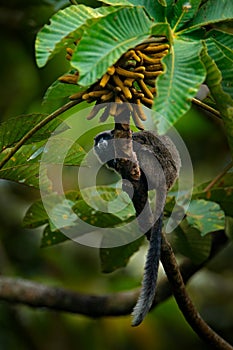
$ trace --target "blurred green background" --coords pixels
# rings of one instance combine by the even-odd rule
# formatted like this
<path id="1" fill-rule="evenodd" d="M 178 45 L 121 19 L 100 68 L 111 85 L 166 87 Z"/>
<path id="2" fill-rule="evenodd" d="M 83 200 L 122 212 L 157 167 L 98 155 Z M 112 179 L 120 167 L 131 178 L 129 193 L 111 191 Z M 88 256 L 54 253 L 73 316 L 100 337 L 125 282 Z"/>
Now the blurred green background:
<path id="1" fill-rule="evenodd" d="M 119 350 L 130 349 L 154 349 L 158 350 L 175 349 L 208 349 L 208 346 L 200 341 L 184 320 L 172 298 L 152 311 L 140 327 L 133 329 L 130 325 L 130 316 L 92 320 L 83 316 L 52 312 L 45 309 L 33 309 L 23 306 L 10 305 L 5 302 L 0 301 L 0 349 L 8 350 L 87 349 L 114 349 Z M 30 204 L 39 197 L 39 193 L 22 185 L 0 181 L 0 274 L 10 276 L 21 277 L 55 286 L 62 286 L 83 292 L 100 294 L 139 287 L 142 276 L 146 247 L 141 249 L 131 260 L 127 267 L 112 274 L 101 275 L 97 249 L 89 248 L 70 242 L 44 249 L 40 248 L 41 230 L 26 230 L 21 227 L 22 218 Z M 46 89 L 56 78 L 67 71 L 68 65 L 65 60 L 65 50 L 41 70 L 36 67 L 34 56 L 34 41 L 37 32 L 43 24 L 48 23 L 48 18 L 58 9 L 69 4 L 64 0 L 0 0 L 0 75 L 1 79 L 0 92 L 0 115 L 1 121 L 17 115 L 42 111 L 41 102 Z M 233 343 L 233 264 L 232 257 L 233 249 L 231 244 L 204 269 L 193 278 L 189 284 L 189 291 L 204 318 L 222 335 Z M 228 149 L 222 124 L 215 118 L 194 108 L 178 123 L 177 128 L 186 143 L 193 161 L 195 185 L 208 180 L 216 176 L 229 159 Z"/>

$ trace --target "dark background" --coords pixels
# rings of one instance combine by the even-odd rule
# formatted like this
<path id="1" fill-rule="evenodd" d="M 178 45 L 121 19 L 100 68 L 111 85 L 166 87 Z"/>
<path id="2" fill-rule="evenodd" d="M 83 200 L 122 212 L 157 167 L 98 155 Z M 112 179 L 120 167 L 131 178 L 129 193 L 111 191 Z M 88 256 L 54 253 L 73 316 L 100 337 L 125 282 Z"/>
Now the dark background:
<path id="1" fill-rule="evenodd" d="M 58 350 L 69 349 L 114 349 L 119 350 L 130 349 L 154 349 L 158 350 L 173 349 L 209 349 L 196 336 L 184 320 L 172 298 L 155 309 L 140 327 L 135 329 L 130 327 L 130 316 L 94 320 L 83 316 L 52 312 L 44 309 L 33 309 L 23 306 L 10 305 L 0 301 L 0 349 L 9 350 L 54 349 Z M 23 216 L 32 201 L 39 198 L 39 193 L 22 185 L 0 180 L 0 273 L 8 276 L 25 278 L 54 286 L 63 286 L 83 292 L 100 294 L 104 293 L 131 289 L 139 286 L 142 274 L 146 247 L 134 256 L 127 267 L 112 274 L 101 275 L 97 250 L 69 242 L 45 249 L 40 248 L 41 230 L 24 230 L 21 225 Z M 41 100 L 48 86 L 68 69 L 64 52 L 57 56 L 42 69 L 36 67 L 34 56 L 34 41 L 37 32 L 56 10 L 68 4 L 68 1 L 10 0 L 6 1 L 0 0 L 0 121 L 22 114 L 42 111 Z M 194 277 L 188 287 L 189 292 L 206 321 L 222 335 L 233 343 L 233 278 L 232 245 L 230 245 L 210 264 Z M 221 124 L 217 119 L 194 108 L 178 123 L 177 128 L 187 145 L 193 161 L 195 184 L 208 180 L 217 175 L 229 158 L 225 135 Z"/>

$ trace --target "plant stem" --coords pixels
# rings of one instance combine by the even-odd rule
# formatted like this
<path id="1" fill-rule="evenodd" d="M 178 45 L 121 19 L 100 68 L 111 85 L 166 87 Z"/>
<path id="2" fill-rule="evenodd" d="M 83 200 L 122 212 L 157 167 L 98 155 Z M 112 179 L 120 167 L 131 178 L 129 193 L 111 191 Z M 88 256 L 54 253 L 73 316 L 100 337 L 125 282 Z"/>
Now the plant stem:
<path id="1" fill-rule="evenodd" d="M 192 100 L 193 105 L 194 104 L 195 104 L 205 110 L 211 113 L 216 116 L 216 117 L 221 118 L 220 112 L 217 110 L 206 104 L 198 99 L 194 98 Z"/>
<path id="2" fill-rule="evenodd" d="M 214 178 L 207 186 L 204 190 L 204 192 L 207 192 L 212 189 L 213 186 L 228 172 L 233 166 L 233 161 L 231 161 L 223 170 L 223 171 Z"/>
<path id="3" fill-rule="evenodd" d="M 82 101 L 82 99 L 69 102 L 57 110 L 55 111 L 33 127 L 32 129 L 23 136 L 7 154 L 0 163 L 0 169 L 4 168 L 3 167 L 18 150 L 39 130 L 44 126 L 57 117 L 74 106 Z"/>

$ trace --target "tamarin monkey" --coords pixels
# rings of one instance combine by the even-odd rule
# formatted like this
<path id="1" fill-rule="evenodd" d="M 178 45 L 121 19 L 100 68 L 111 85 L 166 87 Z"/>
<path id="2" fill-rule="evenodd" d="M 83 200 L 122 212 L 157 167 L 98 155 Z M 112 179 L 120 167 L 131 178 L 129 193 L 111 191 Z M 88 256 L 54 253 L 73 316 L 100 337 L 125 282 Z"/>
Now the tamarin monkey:
<path id="1" fill-rule="evenodd" d="M 167 191 L 171 188 L 178 176 L 181 165 L 179 154 L 175 146 L 169 137 L 165 136 L 158 136 L 155 132 L 147 131 L 140 131 L 132 134 L 133 146 L 133 150 L 136 154 L 141 172 L 140 180 L 134 181 L 133 186 L 134 192 L 132 198 L 140 228 L 144 231 L 149 241 L 149 246 L 145 265 L 141 291 L 135 307 L 132 314 L 133 318 L 132 322 L 132 326 L 136 326 L 140 324 L 150 309 L 155 295 L 157 278 L 160 256 L 163 213 Z M 94 150 L 101 163 L 106 163 L 108 167 L 118 171 L 118 161 L 115 157 L 115 148 L 117 144 L 112 141 L 120 139 L 114 139 L 114 130 L 110 131 L 104 131 L 96 136 L 94 142 Z M 148 200 L 148 190 L 156 190 L 155 214 L 153 216 Z M 130 189 L 123 183 L 122 189 L 130 195 Z M 121 173 L 122 179 L 125 176 Z M 148 222 L 150 224 L 148 230 Z M 143 209 L 143 215 L 141 215 Z"/>

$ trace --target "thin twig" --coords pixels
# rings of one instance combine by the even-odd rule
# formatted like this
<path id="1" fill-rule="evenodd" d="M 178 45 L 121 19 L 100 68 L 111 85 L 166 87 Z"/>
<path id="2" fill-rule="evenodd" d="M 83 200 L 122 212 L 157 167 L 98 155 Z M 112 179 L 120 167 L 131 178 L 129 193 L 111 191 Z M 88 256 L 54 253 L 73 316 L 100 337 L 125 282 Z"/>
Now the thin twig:
<path id="1" fill-rule="evenodd" d="M 76 0 L 70 0 L 70 3 L 76 5 L 78 4 Z"/>
<path id="2" fill-rule="evenodd" d="M 183 279 L 176 261 L 176 259 L 172 249 L 164 234 L 162 238 L 163 238 L 161 250 L 161 260 L 167 276 L 172 288 L 174 296 L 179 307 L 186 320 L 199 337 L 205 341 L 208 344 L 219 350 L 233 350 L 233 347 L 222 338 L 210 328 L 202 318 L 196 309 L 192 301 L 187 293 Z"/>
<path id="3" fill-rule="evenodd" d="M 233 161 L 231 161 L 223 170 L 223 171 L 214 178 L 207 186 L 204 190 L 204 192 L 206 192 L 210 191 L 215 184 L 220 180 L 221 180 L 221 179 L 233 166 Z"/>
<path id="4" fill-rule="evenodd" d="M 47 116 L 47 117 L 37 124 L 28 132 L 16 143 L 14 147 L 12 147 L 5 157 L 0 163 L 0 169 L 4 168 L 3 167 L 10 159 L 27 141 L 39 130 L 48 123 L 60 115 L 74 106 L 81 102 L 81 100 L 77 100 L 69 102 L 51 114 Z"/>
<path id="5" fill-rule="evenodd" d="M 198 99 L 194 98 L 192 99 L 192 103 L 211 113 L 216 116 L 216 117 L 221 118 L 221 116 L 219 111 L 206 104 Z"/>

